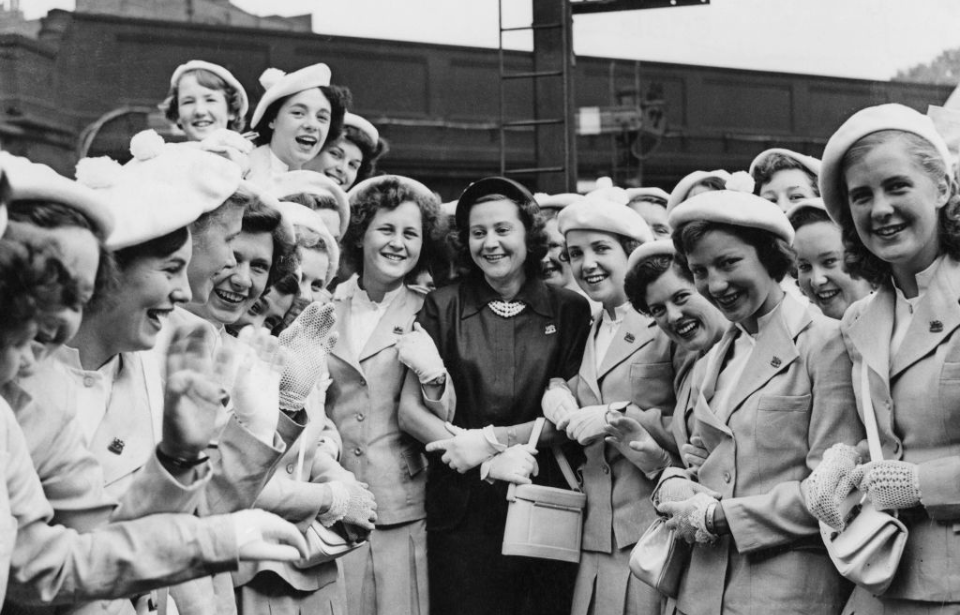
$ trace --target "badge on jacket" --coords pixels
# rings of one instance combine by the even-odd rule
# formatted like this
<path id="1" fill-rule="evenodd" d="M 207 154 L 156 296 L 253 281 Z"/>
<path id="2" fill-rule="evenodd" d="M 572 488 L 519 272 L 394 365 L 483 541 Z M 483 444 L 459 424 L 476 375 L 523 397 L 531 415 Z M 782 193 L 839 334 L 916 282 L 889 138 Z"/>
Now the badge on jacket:
<path id="1" fill-rule="evenodd" d="M 545 335 L 548 335 L 555 334 L 557 330 L 555 326 L 556 325 L 550 324 L 545 327 Z"/>

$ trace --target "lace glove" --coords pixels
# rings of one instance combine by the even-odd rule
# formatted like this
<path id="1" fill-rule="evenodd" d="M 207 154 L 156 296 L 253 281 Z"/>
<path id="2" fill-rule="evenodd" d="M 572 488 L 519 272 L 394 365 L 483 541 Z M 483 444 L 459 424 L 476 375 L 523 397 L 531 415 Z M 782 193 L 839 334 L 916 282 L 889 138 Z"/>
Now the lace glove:
<path id="1" fill-rule="evenodd" d="M 332 330 L 336 323 L 333 304 L 323 305 L 315 301 L 305 308 L 289 328 L 280 333 L 279 344 L 285 353 L 285 366 L 280 382 L 280 408 L 290 411 L 297 411 L 303 408 L 306 398 L 311 394 L 321 375 L 324 357 L 328 355 L 337 342 L 338 334 Z"/>
<path id="2" fill-rule="evenodd" d="M 416 373 L 421 384 L 427 384 L 446 373 L 444 363 L 433 340 L 420 324 L 415 322 L 412 330 L 404 334 L 398 338 L 396 345 L 400 362 Z"/>
<path id="3" fill-rule="evenodd" d="M 691 498 L 678 502 L 666 502 L 657 507 L 658 511 L 671 517 L 665 526 L 669 528 L 676 528 L 679 536 L 689 543 L 711 543 L 716 541 L 718 537 L 707 529 L 706 522 L 706 513 L 711 504 L 718 504 L 718 500 L 703 493 L 698 493 Z"/>
<path id="4" fill-rule="evenodd" d="M 850 492 L 854 490 L 855 485 L 851 479 L 851 474 L 860 460 L 860 455 L 854 447 L 838 442 L 825 451 L 820 463 L 801 484 L 805 504 L 811 515 L 837 530 L 844 530 L 845 524 L 843 505 Z"/>
<path id="5" fill-rule="evenodd" d="M 255 331 L 253 327 L 246 327 L 238 334 L 236 349 L 240 366 L 232 383 L 233 410 L 238 419 L 257 439 L 272 447 L 279 417 L 279 389 L 283 358 L 277 339 L 264 328 Z"/>
<path id="6" fill-rule="evenodd" d="M 542 411 L 545 418 L 553 423 L 560 429 L 560 423 L 566 424 L 565 420 L 574 412 L 579 409 L 579 405 L 571 392 L 566 386 L 562 379 L 554 378 L 550 382 L 542 397 L 541 404 Z"/>
<path id="7" fill-rule="evenodd" d="M 616 411 L 607 413 L 608 423 L 604 429 L 606 436 L 605 440 L 616 448 L 627 459 L 636 466 L 649 478 L 657 474 L 672 464 L 672 458 L 635 419 L 622 415 Z"/>
<path id="8" fill-rule="evenodd" d="M 567 423 L 564 427 L 569 438 L 575 440 L 583 446 L 589 445 L 603 437 L 605 433 L 604 429 L 607 425 L 606 418 L 608 407 L 604 405 L 583 407 L 569 414 L 565 420 L 560 423 Z"/>
<path id="9" fill-rule="evenodd" d="M 297 561 L 307 556 L 307 545 L 301 532 L 292 524 L 269 512 L 258 509 L 246 509 L 223 516 L 227 522 L 232 522 L 235 532 L 240 561 Z"/>
<path id="10" fill-rule="evenodd" d="M 693 476 L 697 476 L 700 468 L 705 461 L 709 453 L 704 444 L 701 436 L 692 436 L 689 443 L 682 444 L 679 448 L 681 456 Z"/>
<path id="11" fill-rule="evenodd" d="M 368 530 L 372 530 L 377 519 L 377 506 L 373 494 L 367 489 L 367 485 L 357 482 L 331 481 L 323 484 L 330 488 L 332 502 L 329 509 L 319 515 L 318 519 L 324 527 L 329 527 L 341 520 L 347 523 L 361 527 Z"/>
<path id="12" fill-rule="evenodd" d="M 871 501 L 877 509 L 884 510 L 910 508 L 921 504 L 921 496 L 919 484 L 919 467 L 915 464 L 893 460 L 882 460 L 857 466 L 851 471 L 850 479 Z"/>
<path id="13" fill-rule="evenodd" d="M 699 493 L 703 493 L 714 499 L 719 499 L 721 494 L 697 482 L 679 476 L 675 476 L 666 479 L 661 482 L 653 495 L 653 500 L 656 507 L 666 503 L 675 502 L 681 502 L 690 499 Z"/>
<path id="14" fill-rule="evenodd" d="M 508 448 L 504 451 L 485 461 L 481 465 L 481 479 L 491 482 L 497 480 L 517 484 L 531 484 L 531 476 L 537 476 L 539 472 L 538 464 L 534 456 L 538 452 L 535 448 L 526 444 L 518 444 Z"/>
<path id="15" fill-rule="evenodd" d="M 482 429 L 463 429 L 448 422 L 444 425 L 454 437 L 428 443 L 425 448 L 426 452 L 444 451 L 441 460 L 449 466 L 461 473 L 466 472 L 506 449 L 496 438 L 492 426 L 488 426 Z"/>

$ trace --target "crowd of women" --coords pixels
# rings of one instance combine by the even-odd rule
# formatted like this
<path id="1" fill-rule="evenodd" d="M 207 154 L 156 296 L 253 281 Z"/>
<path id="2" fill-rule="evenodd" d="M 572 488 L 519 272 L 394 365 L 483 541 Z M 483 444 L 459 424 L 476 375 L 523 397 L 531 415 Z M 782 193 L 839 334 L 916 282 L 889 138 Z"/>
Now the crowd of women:
<path id="1" fill-rule="evenodd" d="M 323 64 L 262 75 L 263 92 L 252 114 L 244 87 L 222 66 L 195 60 L 176 68 L 162 107 L 187 140 L 168 144 L 152 130 L 132 136 L 126 165 L 104 157 L 79 160 L 74 181 L 26 159 L 0 152 L 0 594 L 4 613 L 366 614 L 960 613 L 960 337 L 960 200 L 956 161 L 929 118 L 896 103 L 858 110 L 832 135 L 820 159 L 779 148 L 761 152 L 746 171 L 699 171 L 682 179 L 672 191 L 602 185 L 588 194 L 535 195 L 509 178 L 480 178 L 449 204 L 417 180 L 375 171 L 388 146 L 370 122 L 348 111 L 352 97 Z M 578 563 L 502 554 L 510 486 L 532 484 L 565 488 L 568 461 L 586 498 Z M 897 516 L 909 535 L 889 587 L 858 586 L 841 576 L 825 550 L 821 526 L 836 534 L 847 528 L 851 493 Z M 662 519 L 692 551 L 670 598 L 631 574 L 630 553 L 650 526 Z M 875 415 L 882 454 L 867 453 L 865 414 Z"/>

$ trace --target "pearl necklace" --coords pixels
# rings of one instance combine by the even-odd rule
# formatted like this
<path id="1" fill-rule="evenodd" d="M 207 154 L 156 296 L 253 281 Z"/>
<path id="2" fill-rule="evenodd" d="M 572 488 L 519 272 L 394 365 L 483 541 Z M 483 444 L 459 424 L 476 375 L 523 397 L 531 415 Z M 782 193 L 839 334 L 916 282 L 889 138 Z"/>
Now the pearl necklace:
<path id="1" fill-rule="evenodd" d="M 503 318 L 511 318 L 522 312 L 526 306 L 526 304 L 520 301 L 508 301 L 495 300 L 488 302 L 488 306 L 494 313 Z"/>

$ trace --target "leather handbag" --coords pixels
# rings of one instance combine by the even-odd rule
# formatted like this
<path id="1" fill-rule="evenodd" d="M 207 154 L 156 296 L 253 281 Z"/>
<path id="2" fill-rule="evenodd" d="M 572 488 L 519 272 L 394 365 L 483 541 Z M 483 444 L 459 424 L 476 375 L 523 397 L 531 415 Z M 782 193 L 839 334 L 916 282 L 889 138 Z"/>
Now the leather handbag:
<path id="1" fill-rule="evenodd" d="M 586 504 L 586 496 L 579 487 L 570 465 L 558 447 L 553 447 L 554 454 L 571 490 L 536 485 L 510 485 L 507 492 L 508 507 L 502 547 L 502 555 L 514 555 L 564 561 L 575 563 L 579 562 L 582 537 L 583 512 Z M 529 442 L 534 446 L 539 438 L 545 419 L 537 418 Z"/>
<path id="2" fill-rule="evenodd" d="M 681 578 L 690 560 L 693 546 L 685 541 L 678 538 L 676 529 L 666 527 L 667 517 L 658 517 L 647 529 L 633 548 L 629 562 L 630 570 L 635 577 L 672 599 L 677 597 Z"/>
<path id="3" fill-rule="evenodd" d="M 846 527 L 838 532 L 825 523 L 820 523 L 821 536 L 831 559 L 842 576 L 875 595 L 880 595 L 888 589 L 896 574 L 909 532 L 904 524 L 893 515 L 876 509 L 866 496 L 855 491 L 848 499 L 848 504 L 853 504 Z M 870 396 L 867 365 L 863 361 L 861 373 L 861 394 L 864 424 L 866 429 L 871 461 L 883 460 L 883 455 L 872 400 Z"/>
<path id="4" fill-rule="evenodd" d="M 366 540 L 356 540 L 343 522 L 338 522 L 329 528 L 322 525 L 318 520 L 314 520 L 304 534 L 308 549 L 308 556 L 294 563 L 295 567 L 301 569 L 309 568 L 324 563 L 332 561 L 366 544 Z"/>

